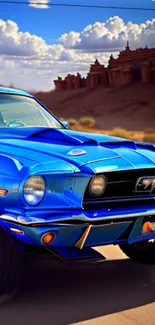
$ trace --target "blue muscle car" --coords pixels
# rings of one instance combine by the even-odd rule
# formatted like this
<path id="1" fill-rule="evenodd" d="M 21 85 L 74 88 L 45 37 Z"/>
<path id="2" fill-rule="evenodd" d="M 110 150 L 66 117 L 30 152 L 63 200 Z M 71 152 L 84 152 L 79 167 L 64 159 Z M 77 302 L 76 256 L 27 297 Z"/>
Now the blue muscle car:
<path id="1" fill-rule="evenodd" d="M 99 254 L 93 247 L 110 244 L 119 245 L 125 254 L 133 260 L 142 263 L 155 263 L 155 146 L 151 144 L 136 142 L 104 135 L 90 133 L 78 132 L 67 129 L 66 123 L 60 121 L 35 97 L 23 91 L 11 89 L 1 88 L 0 93 L 0 258 L 1 262 L 0 271 L 0 296 L 15 291 L 19 286 L 21 279 L 25 253 L 35 249 L 46 251 L 65 261 L 83 261 L 92 262 L 106 259 L 103 255 Z"/>

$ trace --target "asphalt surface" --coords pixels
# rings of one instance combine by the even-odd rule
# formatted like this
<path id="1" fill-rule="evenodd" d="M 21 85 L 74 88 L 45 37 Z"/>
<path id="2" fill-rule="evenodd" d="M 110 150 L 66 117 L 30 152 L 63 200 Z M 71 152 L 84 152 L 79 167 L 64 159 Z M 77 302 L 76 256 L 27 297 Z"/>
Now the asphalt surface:
<path id="1" fill-rule="evenodd" d="M 0 306 L 0 325 L 67 325 L 65 324 L 98 325 L 102 324 L 109 325 L 126 325 L 130 324 L 137 325 L 155 325 L 155 266 L 144 266 L 132 262 L 123 255 L 118 248 L 109 246 L 99 250 L 111 259 L 106 262 L 89 267 L 67 267 L 50 261 L 49 258 L 41 256 L 29 256 L 25 266 L 25 273 L 23 283 L 23 291 L 16 299 L 4 305 Z"/>

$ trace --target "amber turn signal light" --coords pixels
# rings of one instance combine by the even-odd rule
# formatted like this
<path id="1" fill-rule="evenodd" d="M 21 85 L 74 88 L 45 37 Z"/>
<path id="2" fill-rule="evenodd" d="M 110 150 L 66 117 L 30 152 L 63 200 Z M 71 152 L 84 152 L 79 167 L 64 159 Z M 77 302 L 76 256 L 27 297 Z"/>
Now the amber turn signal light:
<path id="1" fill-rule="evenodd" d="M 9 192 L 5 189 L 0 188 L 0 196 L 7 196 L 5 195 Z"/>
<path id="2" fill-rule="evenodd" d="M 42 238 L 42 242 L 44 245 L 48 245 L 52 243 L 52 242 L 55 238 L 55 234 L 53 233 L 47 233 L 43 235 Z"/>

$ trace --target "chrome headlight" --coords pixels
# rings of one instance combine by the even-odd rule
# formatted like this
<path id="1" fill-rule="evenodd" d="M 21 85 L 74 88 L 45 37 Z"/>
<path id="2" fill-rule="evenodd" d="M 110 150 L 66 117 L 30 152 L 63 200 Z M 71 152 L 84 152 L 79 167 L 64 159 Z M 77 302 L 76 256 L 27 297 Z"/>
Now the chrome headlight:
<path id="1" fill-rule="evenodd" d="M 25 182 L 23 192 L 24 197 L 27 203 L 31 205 L 36 205 L 39 203 L 40 203 L 44 196 L 45 192 L 45 182 L 43 177 L 41 176 L 32 176 Z"/>
<path id="2" fill-rule="evenodd" d="M 89 187 L 89 193 L 93 196 L 100 196 L 104 193 L 106 186 L 106 178 L 104 176 L 98 175 L 96 176 L 94 176 L 91 180 Z"/>

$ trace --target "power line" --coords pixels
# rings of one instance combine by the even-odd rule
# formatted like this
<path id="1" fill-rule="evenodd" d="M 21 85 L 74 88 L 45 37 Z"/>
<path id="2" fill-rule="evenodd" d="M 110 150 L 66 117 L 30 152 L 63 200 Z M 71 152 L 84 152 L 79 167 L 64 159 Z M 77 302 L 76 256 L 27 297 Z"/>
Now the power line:
<path id="1" fill-rule="evenodd" d="M 51 7 L 69 7 L 84 8 L 101 9 L 108 9 L 125 10 L 143 11 L 155 11 L 155 8 L 151 8 L 135 7 L 131 7 L 115 6 L 111 6 L 95 5 L 77 4 L 73 4 L 53 3 L 46 3 L 34 1 L 33 3 L 32 0 L 29 4 L 29 2 L 22 1 L 8 0 L 0 0 L 0 4 L 13 4 L 20 5 L 18 4 L 25 5 L 30 5 L 28 4 L 35 5 L 43 6 L 47 5 Z"/>

